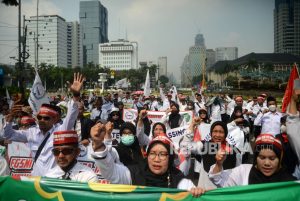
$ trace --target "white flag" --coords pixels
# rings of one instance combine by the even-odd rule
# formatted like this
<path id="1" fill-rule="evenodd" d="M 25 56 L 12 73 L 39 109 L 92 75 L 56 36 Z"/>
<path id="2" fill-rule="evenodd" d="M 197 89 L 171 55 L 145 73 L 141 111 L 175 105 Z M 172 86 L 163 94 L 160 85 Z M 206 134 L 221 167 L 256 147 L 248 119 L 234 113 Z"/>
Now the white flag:
<path id="1" fill-rule="evenodd" d="M 171 100 L 177 103 L 178 102 L 177 99 L 177 95 L 178 95 L 176 86 L 173 85 L 170 90 L 170 91 L 172 94 L 172 99 Z"/>
<path id="2" fill-rule="evenodd" d="M 37 114 L 42 104 L 46 103 L 49 104 L 49 100 L 46 94 L 46 91 L 42 84 L 41 80 L 37 71 L 36 70 L 36 74 L 35 78 L 28 101 L 33 111 L 33 114 Z"/>
<path id="3" fill-rule="evenodd" d="M 6 87 L 6 95 L 7 103 L 9 104 L 9 108 L 10 110 L 13 104 L 13 101 L 11 99 L 8 91 Z"/>
<path id="4" fill-rule="evenodd" d="M 150 96 L 150 83 L 149 70 L 147 70 L 147 74 L 144 86 L 144 96 Z"/>
<path id="5" fill-rule="evenodd" d="M 118 88 L 127 88 L 128 86 L 127 78 L 124 78 L 116 82 L 115 86 Z"/>

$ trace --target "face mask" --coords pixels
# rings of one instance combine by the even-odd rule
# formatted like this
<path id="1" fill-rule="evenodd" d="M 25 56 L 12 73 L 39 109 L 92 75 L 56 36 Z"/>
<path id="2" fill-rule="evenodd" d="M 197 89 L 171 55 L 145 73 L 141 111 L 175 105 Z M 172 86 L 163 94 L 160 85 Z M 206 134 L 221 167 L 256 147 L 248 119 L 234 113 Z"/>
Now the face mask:
<path id="1" fill-rule="evenodd" d="M 285 125 L 281 125 L 281 128 L 280 126 L 281 133 L 286 133 L 287 131 L 287 129 Z"/>
<path id="2" fill-rule="evenodd" d="M 271 112 L 277 111 L 276 110 L 276 106 L 274 105 L 269 105 L 269 107 L 268 107 Z"/>
<path id="3" fill-rule="evenodd" d="M 124 145 L 129 146 L 133 144 L 135 139 L 134 140 L 134 135 L 126 135 L 121 137 L 121 141 Z"/>

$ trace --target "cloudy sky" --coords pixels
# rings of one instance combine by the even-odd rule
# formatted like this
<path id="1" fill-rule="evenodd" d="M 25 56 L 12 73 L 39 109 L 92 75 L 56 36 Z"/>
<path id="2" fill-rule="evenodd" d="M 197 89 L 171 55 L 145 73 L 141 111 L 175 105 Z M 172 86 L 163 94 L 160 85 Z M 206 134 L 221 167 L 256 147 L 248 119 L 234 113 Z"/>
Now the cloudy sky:
<path id="1" fill-rule="evenodd" d="M 204 35 L 206 47 L 213 49 L 217 47 L 238 47 L 238 55 L 239 57 L 252 52 L 262 53 L 273 52 L 273 18 L 274 0 L 100 0 L 103 5 L 108 9 L 108 34 L 109 40 L 115 40 L 119 38 L 125 38 L 127 31 L 127 38 L 132 41 L 137 41 L 139 45 L 139 61 L 156 61 L 159 56 L 168 56 L 168 71 L 175 73 L 175 76 L 179 78 L 180 72 L 179 68 L 183 62 L 184 56 L 188 54 L 188 48 L 194 44 L 195 34 L 200 33 Z M 17 7 L 7 7 L 3 4 L 0 4 L 0 63 L 6 63 L 11 64 L 15 62 L 8 57 L 12 56 L 17 56 Z M 79 4 L 80 0 L 40 0 L 39 13 L 50 15 L 57 14 L 69 21 L 79 21 Z M 36 0 L 22 0 L 22 13 L 28 17 L 36 14 Z"/>

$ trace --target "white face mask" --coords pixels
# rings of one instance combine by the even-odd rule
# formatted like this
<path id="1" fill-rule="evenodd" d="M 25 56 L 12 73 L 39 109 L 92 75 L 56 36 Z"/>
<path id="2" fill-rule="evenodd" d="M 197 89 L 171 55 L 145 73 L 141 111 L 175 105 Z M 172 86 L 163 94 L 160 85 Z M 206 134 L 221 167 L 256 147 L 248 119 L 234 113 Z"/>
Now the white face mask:
<path id="1" fill-rule="evenodd" d="M 281 133 L 286 133 L 287 131 L 287 129 L 285 125 L 281 125 L 281 128 L 280 126 Z"/>
<path id="2" fill-rule="evenodd" d="M 276 106 L 274 105 L 269 105 L 269 107 L 268 107 L 271 112 L 277 111 L 276 110 Z"/>

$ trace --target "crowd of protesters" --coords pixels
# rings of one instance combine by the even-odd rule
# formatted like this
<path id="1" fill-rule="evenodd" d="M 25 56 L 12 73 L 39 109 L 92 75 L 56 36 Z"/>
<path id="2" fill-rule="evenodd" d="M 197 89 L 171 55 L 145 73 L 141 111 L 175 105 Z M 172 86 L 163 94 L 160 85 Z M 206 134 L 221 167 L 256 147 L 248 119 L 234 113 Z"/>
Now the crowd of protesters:
<path id="1" fill-rule="evenodd" d="M 260 94 L 248 100 L 239 95 L 223 94 L 212 96 L 207 96 L 203 93 L 198 93 L 186 95 L 161 88 L 158 95 L 145 96 L 141 93 L 126 92 L 100 95 L 80 93 L 84 79 L 81 74 L 74 74 L 74 79 L 69 88 L 71 96 L 67 97 L 56 96 L 50 100 L 50 104 L 42 104 L 37 113 L 33 113 L 27 101 L 19 94 L 14 95 L 11 101 L 1 97 L 0 104 L 0 140 L 3 150 L 13 142 L 21 142 L 27 145 L 34 163 L 31 175 L 73 180 L 81 182 L 97 182 L 100 176 L 93 169 L 78 162 L 82 151 L 86 151 L 85 157 L 93 161 L 99 170 L 102 178 L 113 184 L 124 184 L 176 188 L 188 190 L 195 196 L 199 196 L 207 190 L 220 187 L 275 182 L 290 181 L 300 179 L 300 141 L 299 137 L 300 123 L 298 94 L 293 93 L 287 113 L 279 112 L 276 99 L 269 94 Z M 179 128 L 184 126 L 188 126 L 187 134 L 180 139 L 178 146 L 167 135 L 167 130 Z M 10 175 L 7 156 L 0 151 L 0 175 Z M 132 122 L 124 121 L 124 109 L 134 109 L 137 113 L 137 118 Z M 200 138 L 195 136 L 202 124 L 209 128 L 209 135 Z M 154 111 L 163 113 L 161 120 L 154 123 L 147 114 Z M 188 111 L 192 114 L 192 121 L 186 122 L 182 113 Z M 113 130 L 117 130 L 120 139 L 116 140 L 112 136 Z M 236 133 L 234 139 L 240 143 L 230 144 L 233 131 Z M 212 152 L 211 147 L 217 147 L 217 151 Z"/>

